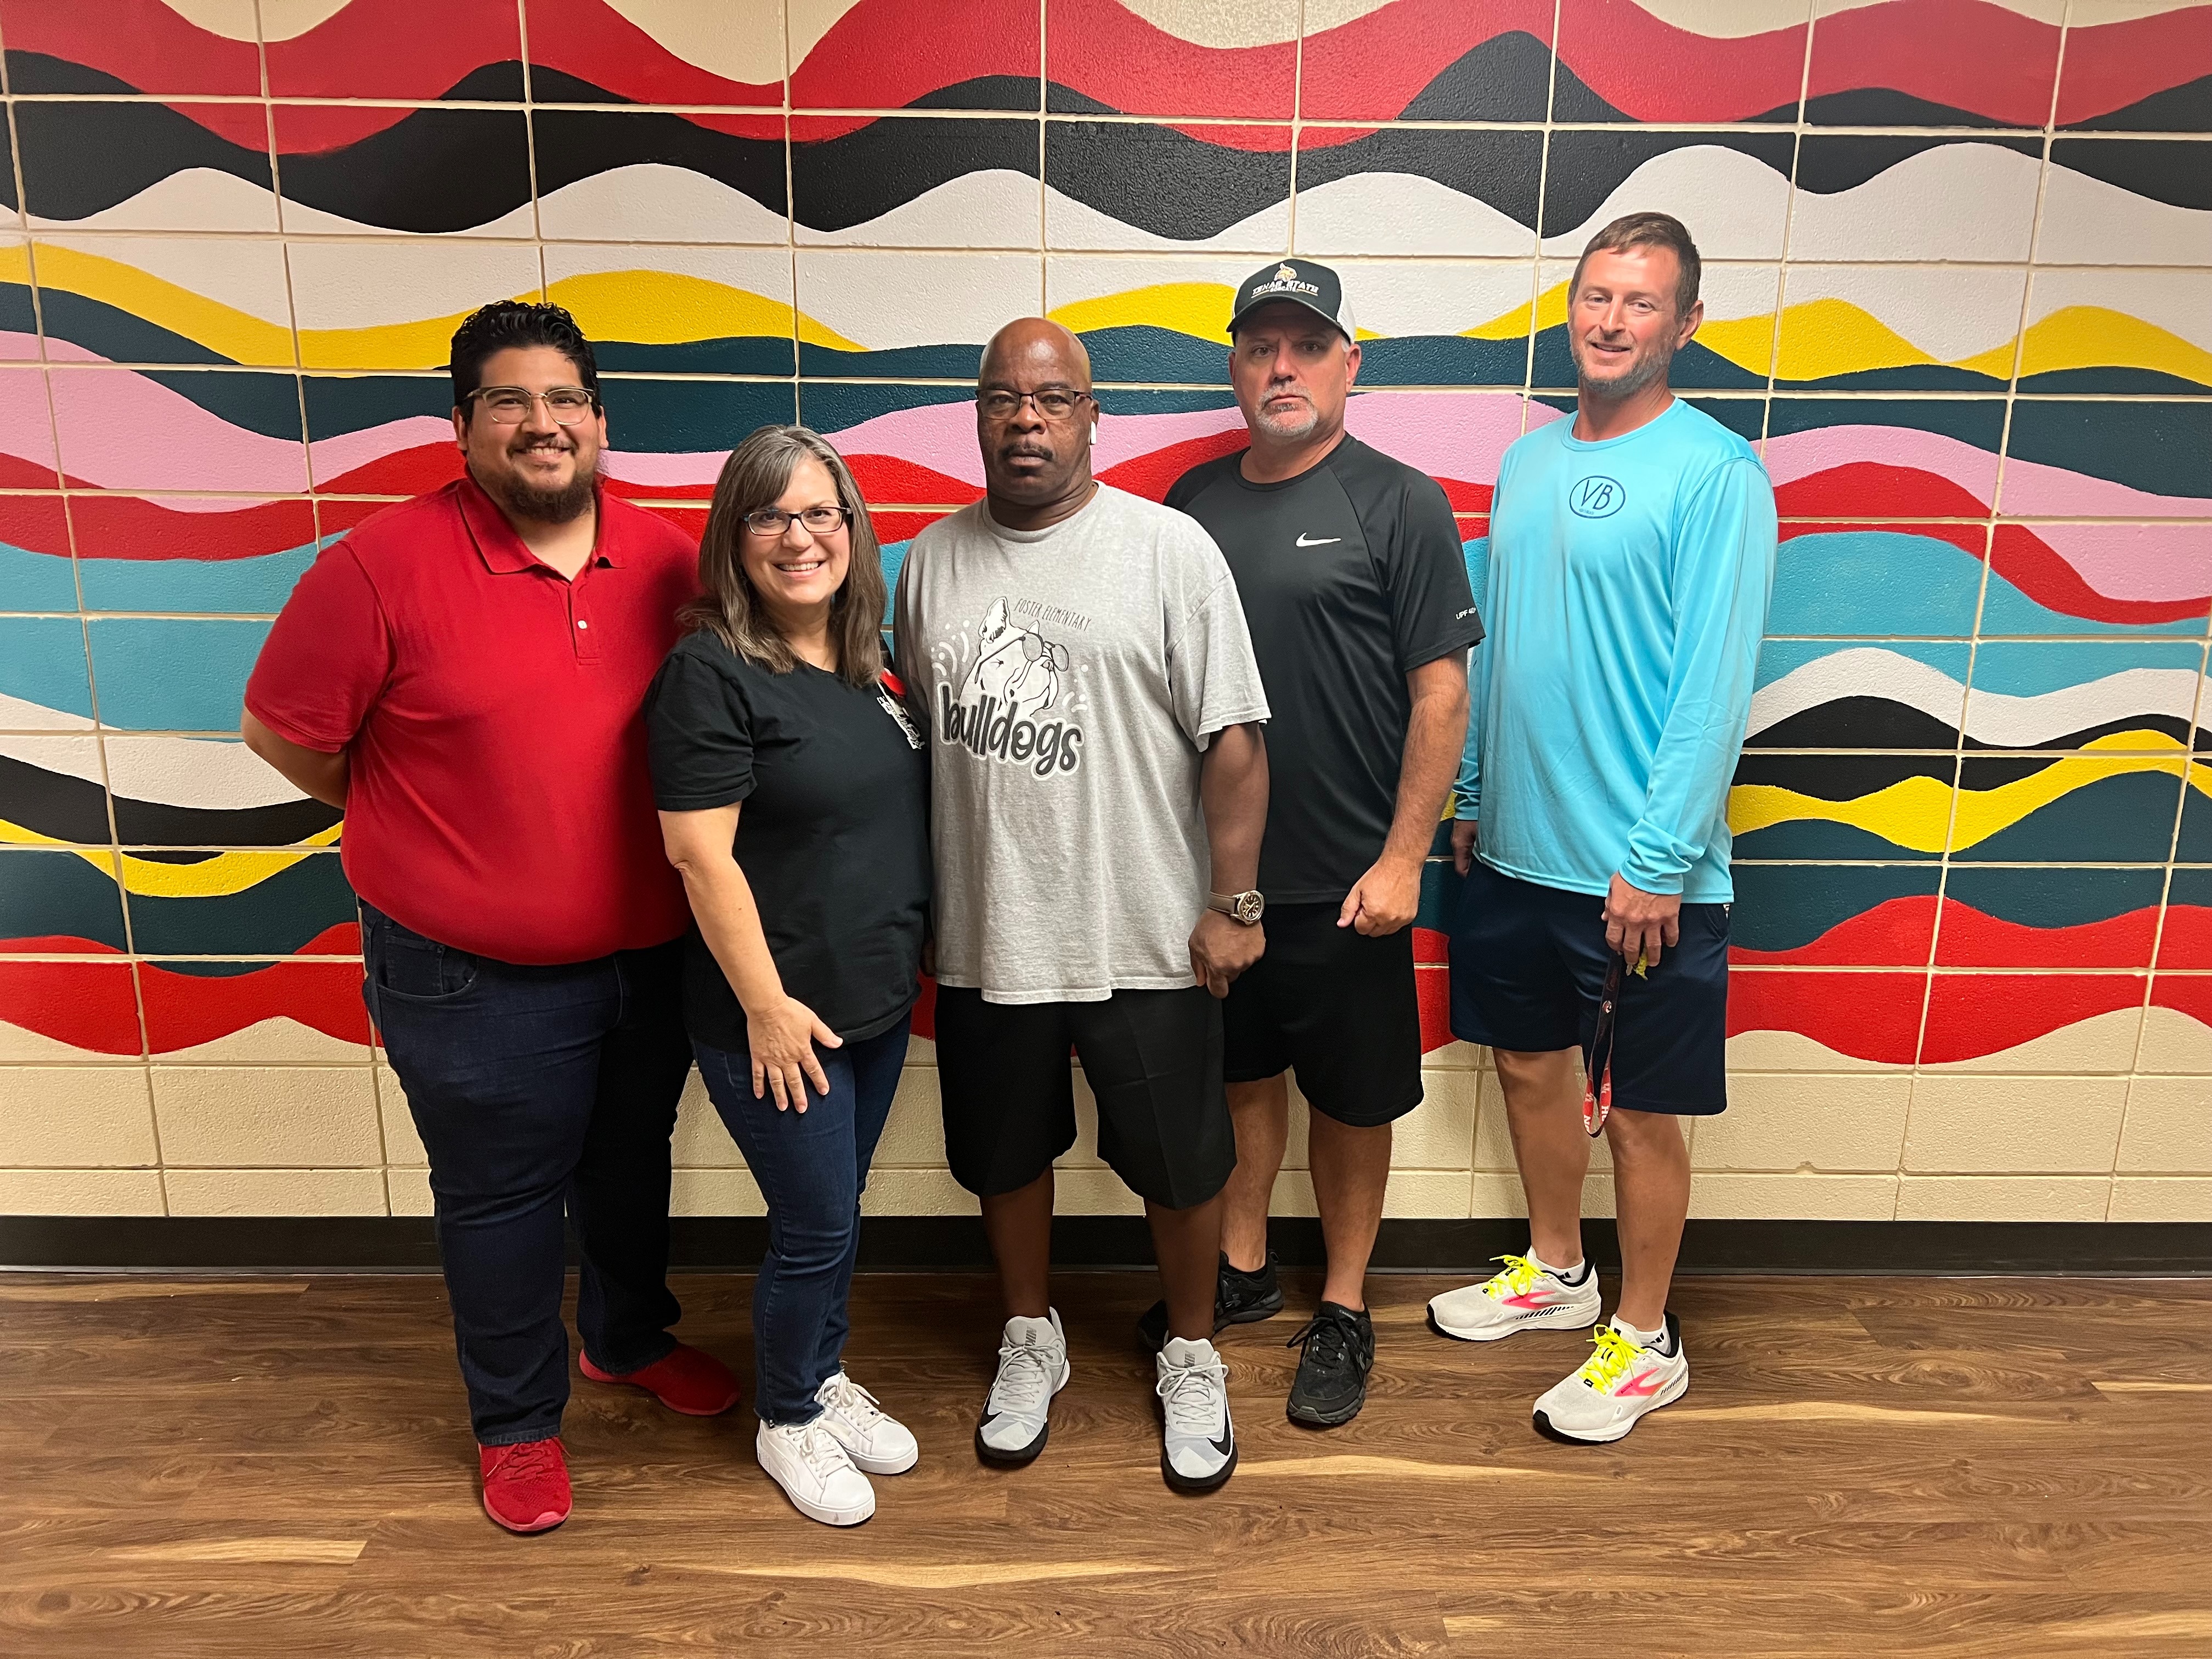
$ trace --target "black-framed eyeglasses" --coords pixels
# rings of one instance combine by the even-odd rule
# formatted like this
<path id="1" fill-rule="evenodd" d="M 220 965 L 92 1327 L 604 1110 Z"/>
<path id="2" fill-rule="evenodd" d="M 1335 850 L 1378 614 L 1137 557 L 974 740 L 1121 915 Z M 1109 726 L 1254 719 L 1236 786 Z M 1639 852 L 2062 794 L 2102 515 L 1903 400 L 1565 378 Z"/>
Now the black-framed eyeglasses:
<path id="1" fill-rule="evenodd" d="M 1063 387 L 1048 387 L 1031 392 L 1021 392 L 1002 388 L 981 392 L 977 400 L 979 410 L 987 417 L 994 421 L 1012 418 L 1025 402 L 1033 402 L 1041 416 L 1049 420 L 1063 420 L 1072 414 L 1080 403 L 1091 397 L 1091 393 Z"/>
<path id="2" fill-rule="evenodd" d="M 794 514 L 774 508 L 757 509 L 744 515 L 743 522 L 749 534 L 764 538 L 782 537 L 794 519 L 811 535 L 821 536 L 834 532 L 849 521 L 851 515 L 845 507 L 824 505 L 807 507 Z"/>
<path id="3" fill-rule="evenodd" d="M 543 400 L 552 420 L 563 427 L 578 423 L 596 406 L 596 398 L 591 391 L 580 386 L 556 387 L 544 392 L 536 392 L 517 386 L 482 387 L 471 395 L 480 402 L 495 422 L 504 425 L 518 425 L 527 418 L 534 402 Z"/>

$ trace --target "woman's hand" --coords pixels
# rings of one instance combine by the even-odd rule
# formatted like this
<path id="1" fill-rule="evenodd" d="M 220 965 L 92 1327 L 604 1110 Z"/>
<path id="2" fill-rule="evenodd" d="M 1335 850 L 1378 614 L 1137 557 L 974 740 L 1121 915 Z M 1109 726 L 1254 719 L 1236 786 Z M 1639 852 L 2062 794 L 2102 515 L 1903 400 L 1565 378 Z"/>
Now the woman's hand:
<path id="1" fill-rule="evenodd" d="M 828 1094 L 830 1085 L 814 1047 L 841 1048 L 842 1041 L 805 1004 L 788 996 L 758 1011 L 747 1010 L 747 1031 L 755 1098 L 772 1091 L 779 1110 L 806 1111 L 808 1085 L 818 1094 Z"/>

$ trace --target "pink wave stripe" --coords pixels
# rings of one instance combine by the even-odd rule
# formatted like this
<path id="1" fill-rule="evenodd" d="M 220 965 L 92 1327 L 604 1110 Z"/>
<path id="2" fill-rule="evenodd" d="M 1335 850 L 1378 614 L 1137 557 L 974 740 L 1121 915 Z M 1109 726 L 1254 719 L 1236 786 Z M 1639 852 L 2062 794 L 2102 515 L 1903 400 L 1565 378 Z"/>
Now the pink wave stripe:
<path id="1" fill-rule="evenodd" d="M 238 428 L 155 380 L 131 373 L 49 375 L 65 472 L 101 488 L 171 491 L 209 491 L 296 494 L 307 486 L 304 448 L 299 440 L 269 437 Z M 11 451 L 20 414 L 12 409 L 0 416 L 0 447 Z"/>
<path id="2" fill-rule="evenodd" d="M 1911 468 L 1948 479 L 1989 502 L 1993 497 L 1997 478 L 1997 456 L 1960 441 L 1909 428 L 1849 424 L 1772 437 L 1765 441 L 1764 454 L 1768 474 L 1778 487 L 1827 470 L 1857 462 Z"/>
<path id="3" fill-rule="evenodd" d="M 2212 591 L 2212 525 L 2041 524 L 2032 526 L 2034 534 L 2062 558 L 2096 592 L 2117 600 L 2160 602 L 2199 599 Z"/>
<path id="4" fill-rule="evenodd" d="M 43 371 L 34 367 L 0 368 L 0 453 L 52 471 L 56 465 L 52 424 L 43 391 Z"/>
<path id="5" fill-rule="evenodd" d="M 985 483 L 975 430 L 975 416 L 971 404 L 961 402 L 933 404 L 895 411 L 824 434 L 842 453 L 890 455 L 928 468 L 980 489 Z"/>
<path id="6" fill-rule="evenodd" d="M 2203 518 L 2212 515 L 2212 501 L 2202 497 L 2160 495 L 2063 468 L 2014 459 L 2007 461 L 2000 511 L 2006 517 L 2036 516 L 2165 518 Z"/>
<path id="7" fill-rule="evenodd" d="M 1434 477 L 1494 486 L 1504 452 L 1522 432 L 1522 399 L 1517 392 L 1382 394 L 1355 398 L 1347 407 L 1347 427 L 1353 435 L 1380 451 Z M 1532 402 L 1528 406 L 1528 427 L 1531 430 L 1564 416 L 1548 405 Z"/>
<path id="8" fill-rule="evenodd" d="M 729 451 L 675 453 L 609 451 L 604 453 L 604 471 L 623 482 L 641 488 L 676 489 L 714 485 Z"/>
<path id="9" fill-rule="evenodd" d="M 354 470 L 410 449 L 453 443 L 453 428 L 450 419 L 419 415 L 313 441 L 308 446 L 313 477 L 325 486 Z"/>

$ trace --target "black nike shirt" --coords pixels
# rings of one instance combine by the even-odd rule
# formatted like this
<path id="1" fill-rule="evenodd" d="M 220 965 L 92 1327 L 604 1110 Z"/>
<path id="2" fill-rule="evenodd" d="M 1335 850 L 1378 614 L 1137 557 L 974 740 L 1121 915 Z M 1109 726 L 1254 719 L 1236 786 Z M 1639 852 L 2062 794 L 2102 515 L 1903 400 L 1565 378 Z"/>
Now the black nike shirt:
<path id="1" fill-rule="evenodd" d="M 1459 531 L 1444 492 L 1431 478 L 1349 436 L 1310 471 L 1279 483 L 1252 483 L 1240 474 L 1243 451 L 1195 467 L 1176 482 L 1164 501 L 1200 521 L 1223 550 L 1235 578 L 1272 712 L 1266 734 L 1271 788 L 1259 884 L 1269 903 L 1339 902 L 1381 854 L 1392 823 L 1411 704 L 1406 678 L 1413 669 L 1474 645 L 1484 634 L 1468 580 Z"/>

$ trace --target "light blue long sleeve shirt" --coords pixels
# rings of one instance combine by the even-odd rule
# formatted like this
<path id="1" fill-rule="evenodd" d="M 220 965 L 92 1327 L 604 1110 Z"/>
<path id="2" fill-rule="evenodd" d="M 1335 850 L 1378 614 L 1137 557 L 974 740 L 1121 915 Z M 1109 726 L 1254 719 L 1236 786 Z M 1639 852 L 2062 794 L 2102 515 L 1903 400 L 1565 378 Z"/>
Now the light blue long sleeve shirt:
<path id="1" fill-rule="evenodd" d="M 1775 566 L 1778 516 L 1771 483 L 1749 443 L 1680 399 L 1651 422 L 1617 439 L 1580 442 L 1565 418 L 1522 436 L 1505 453 L 1494 498 L 1482 611 L 1489 635 L 1470 660 L 1471 719 L 1456 791 L 1456 817 L 1480 819 L 1480 856 L 1499 872 L 1554 888 L 1603 896 L 1616 871 L 1636 888 L 1704 903 L 1732 899 L 1726 798 L 1747 726 Z"/>

